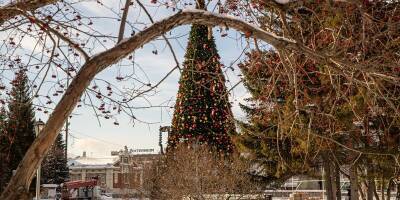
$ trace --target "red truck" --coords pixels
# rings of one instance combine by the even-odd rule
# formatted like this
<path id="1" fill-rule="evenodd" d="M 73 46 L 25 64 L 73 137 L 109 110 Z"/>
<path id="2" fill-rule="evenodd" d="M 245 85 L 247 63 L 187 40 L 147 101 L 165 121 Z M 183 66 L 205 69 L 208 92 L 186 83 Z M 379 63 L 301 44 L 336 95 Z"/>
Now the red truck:
<path id="1" fill-rule="evenodd" d="M 62 187 L 61 198 L 63 200 L 91 200 L 100 199 L 100 193 L 98 183 L 98 178 L 96 177 L 89 180 L 82 180 L 66 182 L 62 184 L 61 189 Z"/>

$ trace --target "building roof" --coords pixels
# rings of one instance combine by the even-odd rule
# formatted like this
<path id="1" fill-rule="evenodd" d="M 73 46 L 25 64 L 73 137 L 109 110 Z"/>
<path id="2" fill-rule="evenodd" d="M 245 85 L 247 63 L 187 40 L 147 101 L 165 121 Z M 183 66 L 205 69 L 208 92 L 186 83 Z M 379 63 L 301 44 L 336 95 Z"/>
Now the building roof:
<path id="1" fill-rule="evenodd" d="M 59 186 L 56 184 L 42 184 L 40 185 L 44 188 L 56 188 Z"/>
<path id="2" fill-rule="evenodd" d="M 83 156 L 79 156 L 75 158 L 73 158 L 68 160 L 68 166 L 71 167 L 93 167 L 98 168 L 109 167 L 113 167 L 113 166 L 119 159 L 119 157 L 117 156 L 101 157 L 91 157 Z"/>

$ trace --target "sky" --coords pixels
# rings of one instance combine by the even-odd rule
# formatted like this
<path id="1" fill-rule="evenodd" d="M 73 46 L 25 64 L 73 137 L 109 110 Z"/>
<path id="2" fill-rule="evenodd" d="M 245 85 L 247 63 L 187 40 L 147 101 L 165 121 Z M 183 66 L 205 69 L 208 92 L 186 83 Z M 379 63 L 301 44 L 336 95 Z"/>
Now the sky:
<path id="1" fill-rule="evenodd" d="M 68 146 L 68 153 L 71 158 L 80 155 L 86 150 L 88 156 L 99 157 L 110 156 L 110 152 L 123 149 L 125 145 L 129 148 L 138 149 L 154 149 L 156 153 L 159 152 L 158 140 L 159 136 L 159 127 L 171 124 L 174 103 L 176 98 L 180 73 L 176 69 L 165 81 L 161 83 L 147 100 L 138 98 L 132 104 L 139 107 L 152 105 L 157 106 L 143 109 L 134 109 L 134 115 L 139 120 L 133 120 L 125 115 L 118 115 L 114 121 L 118 121 L 118 127 L 110 120 L 97 119 L 91 107 L 81 107 L 75 109 L 70 120 Z M 166 75 L 175 65 L 172 55 L 163 40 L 159 39 L 134 52 L 134 60 L 143 72 L 136 70 L 137 76 L 147 80 L 154 85 Z M 226 79 L 230 82 L 226 83 L 228 89 L 240 81 L 240 71 L 236 65 L 243 57 L 243 51 L 247 43 L 240 33 L 229 29 L 227 37 L 221 37 L 218 26 L 213 29 L 216 44 L 223 64 L 232 68 L 224 68 Z M 114 0 L 103 0 L 104 6 L 100 6 L 92 1 L 88 1 L 77 5 L 78 9 L 88 16 L 112 16 L 119 12 L 121 5 Z M 170 41 L 180 63 L 184 60 L 185 49 L 190 26 L 186 25 L 175 29 L 168 35 L 182 36 Z M 245 120 L 245 116 L 237 104 L 249 96 L 244 86 L 240 84 L 230 92 L 230 98 L 235 119 Z M 111 20 L 98 20 L 94 22 L 94 27 L 101 32 L 117 35 L 119 23 Z M 175 13 L 170 9 L 154 6 L 146 0 L 142 0 L 144 4 L 148 6 L 150 12 L 156 21 Z M 97 78 L 107 80 L 114 80 L 116 74 L 127 66 L 112 66 L 98 74 Z M 141 10 L 133 9 L 127 19 L 148 23 L 148 19 Z M 33 49 L 35 43 L 31 40 L 25 40 L 23 44 L 24 48 Z M 38 112 L 37 117 L 44 121 L 49 117 Z M 163 135 L 164 148 L 167 139 L 167 135 Z M 129 37 L 131 31 L 127 30 L 125 36 Z M 135 83 L 128 83 L 120 87 L 128 86 Z M 154 50 L 158 51 L 157 55 L 152 54 Z M 144 27 L 138 25 L 139 30 Z M 163 104 L 165 107 L 156 107 Z M 213 7 L 212 3 L 209 8 Z M 96 53 L 95 49 L 92 54 Z"/>

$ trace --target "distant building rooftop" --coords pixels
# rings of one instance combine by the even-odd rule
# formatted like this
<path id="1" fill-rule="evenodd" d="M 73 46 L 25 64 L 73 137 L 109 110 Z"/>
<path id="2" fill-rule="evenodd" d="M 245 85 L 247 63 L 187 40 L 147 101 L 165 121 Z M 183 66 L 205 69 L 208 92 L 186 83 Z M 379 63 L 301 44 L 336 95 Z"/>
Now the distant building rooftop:
<path id="1" fill-rule="evenodd" d="M 83 152 L 83 154 L 84 155 L 73 158 L 72 158 L 68 160 L 68 165 L 70 168 L 73 167 L 78 167 L 80 168 L 85 167 L 96 168 L 113 167 L 113 166 L 119 159 L 119 157 L 117 156 L 97 157 L 88 157 L 86 156 L 86 152 Z"/>

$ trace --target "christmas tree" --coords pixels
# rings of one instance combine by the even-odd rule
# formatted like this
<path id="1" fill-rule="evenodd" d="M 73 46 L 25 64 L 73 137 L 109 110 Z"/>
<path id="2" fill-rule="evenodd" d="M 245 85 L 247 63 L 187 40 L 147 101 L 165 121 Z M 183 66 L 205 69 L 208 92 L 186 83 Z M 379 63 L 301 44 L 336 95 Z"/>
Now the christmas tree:
<path id="1" fill-rule="evenodd" d="M 220 58 L 217 51 L 214 39 L 207 26 L 194 24 L 191 29 L 187 50 L 179 84 L 179 88 L 172 123 L 172 129 L 168 139 L 168 148 L 174 148 L 180 142 L 184 141 L 205 144 L 215 147 L 218 151 L 227 152 L 232 151 L 232 145 L 230 137 L 235 131 L 232 114 L 228 98 L 228 93 L 225 84 L 225 79 L 221 69 Z M 204 2 L 199 1 L 196 8 L 204 8 Z"/>
<path id="2" fill-rule="evenodd" d="M 44 159 L 42 163 L 42 175 L 41 179 L 42 183 L 55 184 L 60 184 L 64 182 L 68 179 L 68 173 L 67 158 L 65 158 L 65 147 L 66 147 L 61 134 L 59 134 L 56 140 L 51 149 L 47 155 Z"/>
<path id="3" fill-rule="evenodd" d="M 24 70 L 19 70 L 16 74 L 15 79 L 11 82 L 12 86 L 10 94 L 10 100 L 8 105 L 7 120 L 8 120 L 2 137 L 1 152 L 4 156 L 5 160 L 0 161 L 6 163 L 4 167 L 5 173 L 0 175 L 8 182 L 12 174 L 12 171 L 17 169 L 17 167 L 35 138 L 34 125 L 34 113 L 28 85 L 28 78 Z"/>

